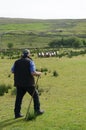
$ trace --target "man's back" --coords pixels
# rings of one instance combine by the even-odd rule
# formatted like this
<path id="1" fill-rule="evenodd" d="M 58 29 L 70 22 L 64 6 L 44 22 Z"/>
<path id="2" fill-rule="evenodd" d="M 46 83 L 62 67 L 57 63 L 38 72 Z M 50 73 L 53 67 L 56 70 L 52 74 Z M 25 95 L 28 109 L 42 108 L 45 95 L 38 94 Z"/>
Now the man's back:
<path id="1" fill-rule="evenodd" d="M 18 86 L 30 86 L 34 85 L 34 78 L 31 74 L 30 69 L 30 59 L 28 58 L 22 58 L 20 59 L 15 62 L 14 73 L 14 78 L 15 84 L 13 85 Z"/>

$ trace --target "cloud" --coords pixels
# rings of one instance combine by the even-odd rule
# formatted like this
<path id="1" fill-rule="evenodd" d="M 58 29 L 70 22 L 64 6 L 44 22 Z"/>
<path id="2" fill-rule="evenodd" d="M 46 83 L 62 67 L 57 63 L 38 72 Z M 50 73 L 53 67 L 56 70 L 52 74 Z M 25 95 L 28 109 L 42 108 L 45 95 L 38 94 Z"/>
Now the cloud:
<path id="1" fill-rule="evenodd" d="M 4 0 L 0 2 L 0 17 L 15 17 L 32 18 L 39 18 L 44 19 L 44 18 L 46 19 L 51 18 L 49 19 L 56 18 L 86 18 L 86 5 L 85 7 L 86 3 L 85 0 L 13 0 L 15 1 L 11 0 Z"/>

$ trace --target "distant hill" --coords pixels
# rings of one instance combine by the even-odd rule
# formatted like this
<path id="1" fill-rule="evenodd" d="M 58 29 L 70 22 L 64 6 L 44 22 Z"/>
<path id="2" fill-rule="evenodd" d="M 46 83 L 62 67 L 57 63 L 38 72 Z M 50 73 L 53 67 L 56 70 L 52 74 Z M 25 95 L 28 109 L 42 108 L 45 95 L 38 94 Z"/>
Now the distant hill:
<path id="1" fill-rule="evenodd" d="M 3 24 L 11 23 L 9 24 L 13 23 L 17 23 L 15 24 L 21 23 L 25 23 L 38 22 L 47 22 L 52 23 L 52 22 L 56 23 L 59 22 L 57 23 L 62 22 L 64 23 L 69 21 L 70 22 L 76 22 L 74 23 L 78 22 L 76 23 L 81 22 L 86 22 L 86 19 L 33 19 L 19 18 L 10 18 L 0 17 L 0 24 L 1 24 L 5 23 Z"/>
<path id="2" fill-rule="evenodd" d="M 0 43 L 0 47 L 4 47 L 3 48 L 7 46 L 7 43 L 12 43 L 17 47 L 37 46 L 48 46 L 48 43 L 52 40 L 57 38 L 58 37 L 62 37 L 77 36 L 78 38 L 82 38 L 86 39 L 86 19 L 48 19 L 44 20 L 40 19 L 32 19 L 14 18 L 0 18 L 0 36 L 1 38 Z"/>

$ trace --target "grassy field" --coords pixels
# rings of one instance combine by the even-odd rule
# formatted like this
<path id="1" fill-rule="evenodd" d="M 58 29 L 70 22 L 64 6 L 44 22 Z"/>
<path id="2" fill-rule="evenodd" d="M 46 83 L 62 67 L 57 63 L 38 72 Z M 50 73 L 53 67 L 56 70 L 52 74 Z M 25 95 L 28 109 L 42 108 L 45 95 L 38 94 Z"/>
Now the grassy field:
<path id="1" fill-rule="evenodd" d="M 71 58 L 64 57 L 59 59 L 59 58 L 52 57 L 54 58 L 37 58 L 37 56 L 34 56 L 34 60 L 36 64 L 37 68 L 47 68 L 48 70 L 47 74 L 43 73 L 42 74 L 41 78 L 39 80 L 39 88 L 43 91 L 40 96 L 41 108 L 43 108 L 45 111 L 44 115 L 40 116 L 39 116 L 35 119 L 29 121 L 25 121 L 25 119 L 23 118 L 15 120 L 13 111 L 14 107 L 15 96 L 11 95 L 11 90 L 9 90 L 9 93 L 4 95 L 0 97 L 0 130 L 85 130 L 86 128 L 86 55 L 82 56 L 79 56 Z M 14 60 L 6 59 L 0 59 L 0 84 L 4 83 L 13 85 L 13 75 L 8 76 L 10 73 L 10 69 L 12 65 L 14 62 Z M 30 99 L 30 95 L 26 94 L 23 100 L 22 108 L 22 112 L 25 116 L 27 109 Z M 56 77 L 53 76 L 53 71 L 55 70 L 60 74 Z M 33 105 L 32 103 L 30 111 L 34 110 L 33 109 Z"/>
<path id="2" fill-rule="evenodd" d="M 45 20 L 27 19 L 20 19 L 4 18 L 0 18 L 0 47 L 1 49 L 5 49 L 9 48 L 7 46 L 8 43 L 12 43 L 13 44 L 13 48 L 27 48 L 44 47 L 49 47 L 49 43 L 54 40 L 60 38 L 65 38 L 73 36 L 75 37 L 75 36 L 79 38 L 80 39 L 86 40 L 86 19 L 63 19 L 49 20 Z"/>

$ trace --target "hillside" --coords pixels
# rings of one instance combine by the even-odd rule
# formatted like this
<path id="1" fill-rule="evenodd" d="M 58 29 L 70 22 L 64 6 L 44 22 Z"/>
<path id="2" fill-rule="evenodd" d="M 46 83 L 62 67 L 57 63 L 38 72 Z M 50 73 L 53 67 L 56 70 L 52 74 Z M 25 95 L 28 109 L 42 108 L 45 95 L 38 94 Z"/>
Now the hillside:
<path id="1" fill-rule="evenodd" d="M 5 96 L 0 96 L 0 130 L 86 130 L 86 68 L 85 70 L 86 64 L 86 54 L 84 55 L 71 58 L 64 57 L 62 58 L 40 58 L 34 57 L 35 62 L 38 68 L 42 67 L 43 68 L 47 68 L 48 70 L 46 76 L 44 71 L 41 77 L 38 82 L 38 85 L 41 92 L 40 98 L 41 108 L 45 110 L 45 112 L 42 116 L 38 116 L 36 119 L 25 121 L 25 117 L 29 103 L 31 98 L 30 95 L 26 94 L 23 99 L 21 113 L 25 116 L 22 118 L 14 120 L 14 110 L 15 96 L 10 93 L 16 88 L 14 87 L 6 94 L 3 95 Z M 11 84 L 9 85 L 13 85 L 13 75 L 8 76 L 10 73 L 10 69 L 14 62 L 14 60 L 12 59 L 7 59 L 3 58 L 5 59 L 0 59 L 0 86 L 3 82 L 6 85 Z M 57 71 L 59 75 L 55 78 L 52 74 L 55 69 Z M 30 112 L 31 115 L 33 111 L 33 103 L 31 103 Z M 37 81 L 37 76 L 36 79 Z"/>
<path id="2" fill-rule="evenodd" d="M 60 19 L 50 20 L 30 19 L 12 18 L 0 18 L 0 48 L 7 48 L 7 44 L 9 43 L 13 43 L 15 48 L 17 48 L 21 47 L 21 48 L 29 46 L 28 47 L 47 47 L 49 42 L 59 37 L 64 37 L 75 36 L 79 38 L 86 39 L 86 19 Z"/>

